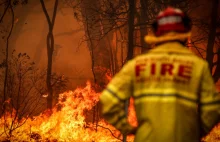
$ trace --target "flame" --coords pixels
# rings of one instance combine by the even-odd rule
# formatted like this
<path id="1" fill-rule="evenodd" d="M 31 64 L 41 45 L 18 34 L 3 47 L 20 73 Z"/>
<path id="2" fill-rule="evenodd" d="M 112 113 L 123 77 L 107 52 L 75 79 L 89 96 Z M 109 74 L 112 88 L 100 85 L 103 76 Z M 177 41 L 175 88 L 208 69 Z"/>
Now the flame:
<path id="1" fill-rule="evenodd" d="M 4 129 L 6 122 L 11 122 L 13 118 L 10 114 L 6 114 L 5 120 L 3 116 L 0 120 L 0 141 L 8 140 L 13 141 L 41 141 L 56 142 L 60 141 L 73 142 L 120 142 L 122 138 L 121 133 L 102 119 L 99 120 L 96 125 L 85 119 L 91 109 L 98 103 L 100 94 L 95 92 L 92 88 L 90 83 L 88 81 L 85 88 L 78 88 L 74 91 L 69 91 L 59 95 L 59 100 L 55 107 L 51 111 L 47 110 L 39 115 L 32 118 L 24 118 L 17 123 L 23 124 L 18 128 L 13 131 L 12 136 L 8 138 L 6 134 Z M 133 136 L 129 136 L 126 141 L 132 142 L 134 138 Z M 16 114 L 14 112 L 12 116 Z M 131 118 L 129 121 L 133 121 Z"/>
<path id="2" fill-rule="evenodd" d="M 129 111 L 128 116 L 128 122 L 133 126 L 137 127 L 138 125 L 136 115 L 134 104 L 134 100 L 135 99 L 131 98 L 129 104 L 128 113 Z"/>
<path id="3" fill-rule="evenodd" d="M 88 120 L 87 119 L 88 114 L 93 107 L 97 105 L 99 98 L 100 94 L 95 92 L 92 88 L 90 83 L 88 81 L 86 87 L 82 88 L 78 88 L 74 91 L 69 91 L 59 95 L 59 100 L 55 107 L 51 110 L 47 110 L 38 116 L 25 118 L 15 121 L 13 119 L 17 112 L 7 113 L 0 119 L 0 141 L 11 141 L 15 142 L 22 141 L 28 141 L 36 142 L 34 141 L 47 142 L 63 142 L 61 141 L 70 142 L 122 142 L 122 136 L 119 131 L 105 121 L 106 120 L 101 119 L 95 124 Z M 133 126 L 138 126 L 134 107 L 134 101 L 131 97 L 130 102 L 128 120 Z M 218 141 L 220 132 L 220 124 L 214 128 L 212 132 L 202 140 L 206 142 L 213 141 Z M 21 126 L 15 129 L 10 137 L 8 137 L 8 133 L 6 128 L 10 126 L 5 124 L 11 124 L 13 121 L 16 126 L 19 125 Z M 133 135 L 127 137 L 127 142 L 131 142 L 135 140 Z M 10 103 L 10 100 L 8 100 L 4 103 Z"/>

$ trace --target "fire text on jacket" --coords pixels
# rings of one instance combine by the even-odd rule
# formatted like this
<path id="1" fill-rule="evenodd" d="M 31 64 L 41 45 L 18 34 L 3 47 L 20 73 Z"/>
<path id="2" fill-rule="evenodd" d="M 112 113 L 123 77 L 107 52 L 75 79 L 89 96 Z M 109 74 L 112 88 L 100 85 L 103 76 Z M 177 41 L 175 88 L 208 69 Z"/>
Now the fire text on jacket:
<path id="1" fill-rule="evenodd" d="M 150 62 L 137 62 L 135 68 L 135 72 L 136 80 L 137 82 L 152 81 L 167 81 L 182 82 L 187 83 L 191 78 L 193 66 L 193 64 L 192 62 L 184 61 L 180 61 L 176 60 L 161 62 L 155 62 L 151 60 Z"/>

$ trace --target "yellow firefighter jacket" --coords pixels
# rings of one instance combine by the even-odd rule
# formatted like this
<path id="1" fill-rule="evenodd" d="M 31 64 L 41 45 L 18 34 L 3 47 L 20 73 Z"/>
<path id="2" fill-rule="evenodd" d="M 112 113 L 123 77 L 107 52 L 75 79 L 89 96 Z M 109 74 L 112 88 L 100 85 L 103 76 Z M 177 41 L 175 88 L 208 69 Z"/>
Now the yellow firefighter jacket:
<path id="1" fill-rule="evenodd" d="M 124 103 L 127 98 L 134 97 L 135 108 L 138 122 L 138 129 L 135 135 L 135 142 L 199 142 L 199 125 L 208 133 L 219 120 L 220 112 L 220 96 L 216 93 L 215 86 L 206 61 L 198 57 L 181 44 L 177 42 L 168 42 L 158 46 L 147 53 L 136 57 L 125 65 L 119 73 L 117 73 L 100 96 L 100 100 L 103 106 L 102 112 L 107 121 L 117 128 L 123 133 L 130 131 L 132 127 L 127 121 L 124 109 Z M 201 102 L 201 113 L 198 113 L 198 102 Z M 198 121 L 198 114 L 200 114 L 201 121 Z"/>

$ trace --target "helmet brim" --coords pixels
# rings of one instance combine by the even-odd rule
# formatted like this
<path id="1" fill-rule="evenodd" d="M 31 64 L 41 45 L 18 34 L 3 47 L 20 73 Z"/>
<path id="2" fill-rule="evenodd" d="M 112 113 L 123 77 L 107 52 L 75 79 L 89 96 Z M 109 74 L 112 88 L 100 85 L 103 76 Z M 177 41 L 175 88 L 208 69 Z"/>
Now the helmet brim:
<path id="1" fill-rule="evenodd" d="M 190 37 L 191 37 L 191 32 L 183 33 L 170 32 L 161 36 L 149 35 L 145 36 L 144 39 L 147 43 L 151 44 L 152 43 L 157 43 L 169 41 L 178 40 L 184 40 Z"/>

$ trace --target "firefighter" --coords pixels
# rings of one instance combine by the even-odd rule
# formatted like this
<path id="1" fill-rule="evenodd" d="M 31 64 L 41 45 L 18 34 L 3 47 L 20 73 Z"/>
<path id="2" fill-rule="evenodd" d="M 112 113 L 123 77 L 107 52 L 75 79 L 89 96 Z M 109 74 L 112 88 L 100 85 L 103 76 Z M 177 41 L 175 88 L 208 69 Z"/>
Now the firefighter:
<path id="1" fill-rule="evenodd" d="M 159 13 L 153 26 L 154 35 L 147 35 L 144 40 L 148 43 L 153 43 L 157 46 L 144 54 L 137 56 L 133 59 L 127 62 L 123 67 L 113 78 L 102 93 L 100 97 L 100 101 L 102 105 L 102 112 L 105 119 L 124 134 L 135 134 L 134 142 L 197 142 L 204 136 L 209 133 L 214 126 L 218 123 L 220 115 L 220 96 L 216 93 L 216 89 L 207 62 L 197 56 L 184 46 L 191 33 L 191 23 L 189 18 L 179 9 L 169 7 L 160 13 Z M 131 97 L 133 97 L 138 124 L 137 128 L 130 125 L 127 120 L 125 109 L 125 101 Z"/>

